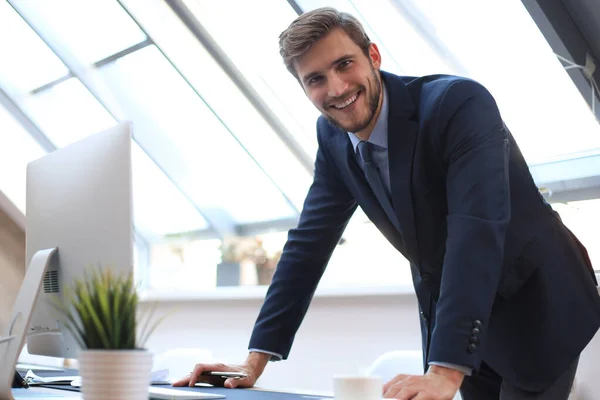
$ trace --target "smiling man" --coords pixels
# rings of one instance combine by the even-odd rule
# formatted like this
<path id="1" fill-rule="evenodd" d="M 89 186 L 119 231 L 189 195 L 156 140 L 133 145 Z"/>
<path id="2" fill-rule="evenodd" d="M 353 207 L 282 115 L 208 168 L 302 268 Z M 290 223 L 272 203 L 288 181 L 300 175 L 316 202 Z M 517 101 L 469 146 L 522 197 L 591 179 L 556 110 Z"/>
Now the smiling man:
<path id="1" fill-rule="evenodd" d="M 600 300 L 591 263 L 583 246 L 540 195 L 516 142 L 503 122 L 493 97 L 483 86 L 471 80 L 454 76 L 403 77 L 380 71 L 381 55 L 354 16 L 324 7 L 299 16 L 280 37 L 280 48 L 284 63 L 322 114 L 317 123 L 318 150 L 313 180 L 297 228 L 291 231 L 253 332 L 246 361 L 240 366 L 197 364 L 192 374 L 175 385 L 191 385 L 206 378 L 201 375 L 206 370 L 242 371 L 249 375 L 243 379 L 225 381 L 225 387 L 253 386 L 269 360 L 286 359 L 324 269 L 349 220 L 358 204 L 395 248 L 409 260 L 420 311 L 425 374 L 418 376 L 398 375 L 384 386 L 385 398 L 435 400 L 451 399 L 459 389 L 464 400 L 511 399 L 567 400 L 580 354 L 600 326 Z"/>

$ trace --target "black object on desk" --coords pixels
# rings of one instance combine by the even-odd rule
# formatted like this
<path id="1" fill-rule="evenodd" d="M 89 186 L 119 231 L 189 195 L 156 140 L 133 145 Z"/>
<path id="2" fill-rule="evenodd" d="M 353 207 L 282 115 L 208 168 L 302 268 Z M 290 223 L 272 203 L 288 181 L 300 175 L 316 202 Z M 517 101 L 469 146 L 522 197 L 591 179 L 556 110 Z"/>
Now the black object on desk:
<path id="1" fill-rule="evenodd" d="M 29 386 L 25 379 L 23 378 L 19 372 L 15 370 L 15 374 L 14 375 L 12 384 L 12 388 L 28 388 Z"/>

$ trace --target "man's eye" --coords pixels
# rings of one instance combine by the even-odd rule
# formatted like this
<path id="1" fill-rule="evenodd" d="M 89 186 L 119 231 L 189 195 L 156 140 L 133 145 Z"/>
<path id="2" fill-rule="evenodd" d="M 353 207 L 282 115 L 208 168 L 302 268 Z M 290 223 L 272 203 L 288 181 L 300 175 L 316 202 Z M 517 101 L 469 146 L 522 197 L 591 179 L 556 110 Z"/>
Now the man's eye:
<path id="1" fill-rule="evenodd" d="M 310 79 L 309 78 L 308 84 L 311 85 L 315 84 L 321 81 L 322 79 L 322 77 L 314 77 Z"/>
<path id="2" fill-rule="evenodd" d="M 346 60 L 342 61 L 339 65 L 341 68 L 345 68 L 349 66 L 350 66 L 351 62 L 350 60 Z"/>

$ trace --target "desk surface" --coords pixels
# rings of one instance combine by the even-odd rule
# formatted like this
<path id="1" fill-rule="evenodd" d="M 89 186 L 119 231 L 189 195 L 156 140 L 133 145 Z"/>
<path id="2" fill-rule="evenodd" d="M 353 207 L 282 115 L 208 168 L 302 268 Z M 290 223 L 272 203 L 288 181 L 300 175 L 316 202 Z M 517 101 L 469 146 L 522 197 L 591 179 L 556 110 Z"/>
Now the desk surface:
<path id="1" fill-rule="evenodd" d="M 219 387 L 180 387 L 172 389 L 187 391 L 207 392 L 225 395 L 227 400 L 319 400 L 327 397 L 331 397 L 332 393 L 316 393 L 308 391 L 296 390 L 290 390 L 276 391 L 265 388 L 237 389 L 230 389 Z M 28 389 L 13 389 L 13 394 L 15 400 L 28 399 L 58 399 L 62 398 L 75 399 L 81 399 L 79 388 L 63 385 L 44 385 L 44 387 L 32 387 Z M 34 370 L 34 372 L 40 376 L 49 376 L 66 375 L 70 376 L 77 375 L 77 371 L 66 369 L 62 371 L 52 371 Z M 163 387 L 171 387 L 167 385 L 159 385 Z M 22 373 L 26 372 L 21 370 L 19 371 Z"/>
<path id="2" fill-rule="evenodd" d="M 13 389 L 12 393 L 15 400 L 37 400 L 64 399 L 62 398 L 71 399 L 82 399 L 81 393 L 38 387 L 33 387 L 28 389 Z"/>
<path id="3" fill-rule="evenodd" d="M 196 387 L 194 388 L 176 388 L 185 391 L 192 391 L 216 393 L 225 395 L 227 400 L 273 400 L 277 399 L 282 400 L 321 400 L 325 396 L 312 393 L 308 394 L 301 391 L 293 391 L 288 392 L 272 391 L 263 388 L 239 389 L 213 388 Z M 27 389 L 13 389 L 13 395 L 16 400 L 46 400 L 67 398 L 68 399 L 82 399 L 81 395 L 76 388 L 72 389 L 66 386 L 58 387 L 34 387 Z"/>
<path id="4" fill-rule="evenodd" d="M 332 393 L 317 393 L 299 390 L 294 390 L 276 391 L 265 388 L 237 389 L 230 389 L 219 387 L 179 387 L 174 389 L 186 391 L 208 392 L 225 395 L 227 400 L 319 400 L 327 397 L 331 397 Z M 13 395 L 16 400 L 25 399 L 57 399 L 62 398 L 81 399 L 79 388 L 63 385 L 44 385 L 44 387 L 32 387 L 28 389 L 17 389 L 13 390 Z M 46 371 L 33 369 L 35 373 L 40 376 L 53 376 L 66 375 L 70 376 L 77 375 L 79 371 L 67 369 L 60 371 Z M 23 373 L 26 371 L 19 369 L 19 372 Z M 159 385 L 163 387 L 172 387 L 165 385 Z"/>

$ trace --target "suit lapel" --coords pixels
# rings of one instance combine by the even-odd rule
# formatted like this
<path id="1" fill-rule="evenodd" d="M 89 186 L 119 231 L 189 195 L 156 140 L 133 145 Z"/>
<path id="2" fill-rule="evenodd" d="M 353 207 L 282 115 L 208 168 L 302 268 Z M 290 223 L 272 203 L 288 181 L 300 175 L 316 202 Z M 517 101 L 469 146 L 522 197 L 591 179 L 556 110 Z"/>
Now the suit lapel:
<path id="1" fill-rule="evenodd" d="M 388 92 L 389 105 L 388 126 L 388 150 L 391 188 L 393 205 L 400 225 L 402 238 L 411 261 L 417 262 L 416 256 L 418 255 L 414 210 L 411 189 L 413 159 L 418 131 L 418 123 L 414 120 L 415 106 L 403 82 L 394 76 L 382 72 L 382 76 Z"/>

